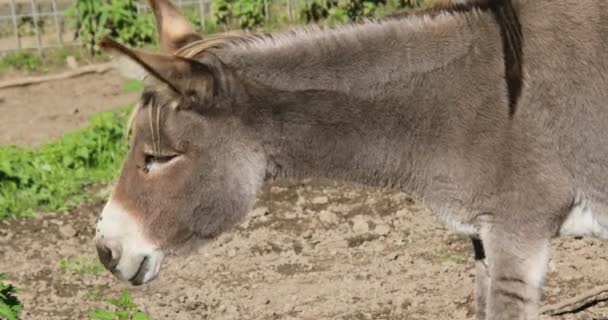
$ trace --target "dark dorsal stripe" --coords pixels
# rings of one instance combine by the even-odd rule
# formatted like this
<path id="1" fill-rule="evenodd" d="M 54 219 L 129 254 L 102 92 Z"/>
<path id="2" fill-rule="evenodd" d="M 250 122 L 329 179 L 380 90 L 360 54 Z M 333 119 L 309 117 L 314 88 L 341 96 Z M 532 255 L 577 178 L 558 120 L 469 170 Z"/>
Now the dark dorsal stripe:
<path id="1" fill-rule="evenodd" d="M 515 114 L 518 101 L 521 93 L 523 82 L 523 75 L 522 71 L 523 61 L 523 37 L 521 29 L 521 25 L 517 14 L 512 4 L 511 0 L 471 0 L 465 3 L 449 4 L 442 4 L 428 9 L 415 11 L 411 13 L 401 14 L 397 14 L 389 17 L 396 18 L 406 16 L 413 14 L 418 15 L 429 15 L 434 16 L 446 12 L 469 12 L 475 9 L 492 12 L 493 15 L 499 27 L 503 44 L 503 49 L 505 69 L 505 80 L 508 91 L 509 107 L 509 115 L 512 116 Z"/>
<path id="2" fill-rule="evenodd" d="M 519 19 L 510 0 L 490 0 L 491 4 L 491 9 L 497 22 L 500 26 L 503 45 L 505 68 L 505 77 L 508 89 L 509 97 L 509 115 L 512 116 L 515 114 L 518 101 L 521 94 L 523 83 L 523 36 Z"/>

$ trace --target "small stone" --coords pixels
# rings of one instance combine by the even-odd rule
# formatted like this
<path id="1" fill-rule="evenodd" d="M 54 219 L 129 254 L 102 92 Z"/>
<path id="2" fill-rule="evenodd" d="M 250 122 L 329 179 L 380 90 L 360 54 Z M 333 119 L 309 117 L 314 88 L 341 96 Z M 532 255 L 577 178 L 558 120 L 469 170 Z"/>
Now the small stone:
<path id="1" fill-rule="evenodd" d="M 324 204 L 328 203 L 329 200 L 327 196 L 320 196 L 313 198 L 312 201 L 313 204 Z"/>
<path id="2" fill-rule="evenodd" d="M 73 226 L 68 224 L 69 225 L 65 225 L 59 228 L 59 232 L 63 237 L 67 238 L 71 238 L 77 235 L 78 232 L 77 231 Z"/>
<path id="3" fill-rule="evenodd" d="M 70 69 L 74 69 L 78 68 L 79 65 L 74 56 L 68 56 L 66 59 L 66 64 Z"/>
<path id="4" fill-rule="evenodd" d="M 375 231 L 375 233 L 379 235 L 384 236 L 388 235 L 390 232 L 390 228 L 389 226 L 384 224 L 379 224 L 381 225 L 377 225 L 374 231 Z"/>
<path id="5" fill-rule="evenodd" d="M 228 253 L 228 256 L 232 258 L 236 256 L 237 255 L 237 251 L 235 249 L 231 249 Z"/>
<path id="6" fill-rule="evenodd" d="M 251 213 L 251 216 L 254 217 L 261 217 L 265 216 L 269 214 L 269 209 L 266 207 L 257 207 L 259 208 L 255 208 Z"/>
<path id="7" fill-rule="evenodd" d="M 369 225 L 367 221 L 361 216 L 357 216 L 354 218 L 353 225 L 353 231 L 357 233 L 367 233 L 369 230 Z"/>
<path id="8" fill-rule="evenodd" d="M 337 215 L 330 211 L 324 210 L 319 213 L 319 218 L 321 222 L 329 224 L 336 224 L 338 221 L 339 220 Z"/>

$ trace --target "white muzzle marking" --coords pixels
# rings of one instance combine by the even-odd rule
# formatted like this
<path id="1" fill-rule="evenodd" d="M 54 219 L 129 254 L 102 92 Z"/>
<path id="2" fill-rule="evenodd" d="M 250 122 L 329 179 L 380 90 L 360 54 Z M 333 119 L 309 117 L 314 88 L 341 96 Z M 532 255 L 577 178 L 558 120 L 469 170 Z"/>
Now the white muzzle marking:
<path id="1" fill-rule="evenodd" d="M 98 244 L 110 244 L 110 246 L 119 246 L 118 250 L 112 251 L 120 253 L 119 260 L 112 272 L 115 276 L 124 281 L 128 281 L 134 284 L 140 284 L 148 282 L 153 279 L 158 275 L 163 257 L 162 251 L 149 240 L 145 237 L 141 225 L 116 201 L 110 199 L 104 208 L 97 222 L 96 235 L 96 241 Z"/>

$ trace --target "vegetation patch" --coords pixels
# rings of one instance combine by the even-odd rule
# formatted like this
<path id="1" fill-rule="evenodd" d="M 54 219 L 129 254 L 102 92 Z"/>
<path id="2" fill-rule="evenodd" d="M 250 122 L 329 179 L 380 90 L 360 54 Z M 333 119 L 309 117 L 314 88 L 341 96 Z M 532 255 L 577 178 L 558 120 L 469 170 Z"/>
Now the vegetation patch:
<path id="1" fill-rule="evenodd" d="M 36 211 L 66 211 L 81 202 L 91 197 L 83 188 L 92 183 L 111 181 L 120 168 L 126 150 L 124 134 L 126 122 L 130 108 L 123 107 L 113 111 L 101 113 L 91 118 L 91 122 L 86 128 L 67 134 L 53 142 L 36 149 L 0 146 L 0 218 L 26 216 Z"/>
<path id="2" fill-rule="evenodd" d="M 19 299 L 14 295 L 19 291 L 15 287 L 9 284 L 5 283 L 6 274 L 0 274 L 0 319 L 13 320 L 20 320 L 19 316 L 23 306 Z"/>
<path id="3" fill-rule="evenodd" d="M 104 268 L 98 260 L 84 257 L 74 257 L 72 258 L 64 258 L 59 261 L 59 268 L 64 271 L 69 271 L 74 272 L 80 274 L 98 274 L 104 271 Z"/>
<path id="4" fill-rule="evenodd" d="M 150 316 L 139 309 L 137 304 L 133 300 L 129 291 L 126 289 L 118 299 L 113 299 L 108 301 L 112 306 L 112 310 L 103 309 L 99 309 L 89 312 L 87 316 L 91 319 L 102 320 L 149 320 Z"/>
<path id="5" fill-rule="evenodd" d="M 41 57 L 37 54 L 31 51 L 15 51 L 9 53 L 2 57 L 0 61 L 0 71 L 27 71 L 29 72 L 39 70 L 43 65 L 43 61 Z"/>
<path id="6" fill-rule="evenodd" d="M 144 88 L 144 86 L 143 82 L 139 80 L 132 79 L 128 81 L 121 87 L 122 92 L 125 93 L 141 92 Z"/>

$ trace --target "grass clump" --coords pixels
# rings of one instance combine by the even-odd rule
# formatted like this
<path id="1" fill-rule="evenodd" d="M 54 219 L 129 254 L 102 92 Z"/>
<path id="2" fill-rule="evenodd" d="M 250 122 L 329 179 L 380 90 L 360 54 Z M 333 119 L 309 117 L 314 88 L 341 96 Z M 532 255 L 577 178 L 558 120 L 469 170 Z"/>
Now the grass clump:
<path id="1" fill-rule="evenodd" d="M 143 81 L 132 79 L 130 80 L 129 80 L 121 87 L 121 91 L 124 93 L 130 93 L 139 92 L 143 91 L 144 87 Z"/>
<path id="2" fill-rule="evenodd" d="M 137 305 L 133 300 L 129 291 L 125 289 L 119 299 L 114 299 L 107 301 L 113 306 L 112 310 L 100 309 L 95 310 L 88 313 L 88 317 L 91 319 L 100 320 L 149 320 L 151 319 L 149 315 L 139 309 Z"/>
<path id="3" fill-rule="evenodd" d="M 41 57 L 37 54 L 31 51 L 15 51 L 7 54 L 0 59 L 0 71 L 4 70 L 27 71 L 29 72 L 38 70 L 42 68 L 43 64 Z"/>
<path id="4" fill-rule="evenodd" d="M 64 258 L 59 261 L 59 268 L 64 271 L 69 271 L 74 272 L 80 274 L 98 274 L 104 271 L 104 268 L 101 264 L 97 259 L 91 259 L 84 257 L 75 257 L 73 258 Z"/>
<path id="5" fill-rule="evenodd" d="M 18 320 L 21 318 L 19 316 L 23 306 L 22 304 L 15 295 L 18 291 L 14 286 L 5 283 L 6 274 L 2 273 L 0 276 L 0 319 L 13 320 Z"/>
<path id="6" fill-rule="evenodd" d="M 125 149 L 124 129 L 129 109 L 124 107 L 114 111 L 101 113 L 91 118 L 91 122 L 86 128 L 67 134 L 53 142 L 36 149 L 20 148 L 13 146 L 0 146 L 0 218 L 26 216 L 36 211 L 65 211 L 90 197 L 82 187 L 92 183 L 110 181 L 118 171 L 124 157 Z"/>

